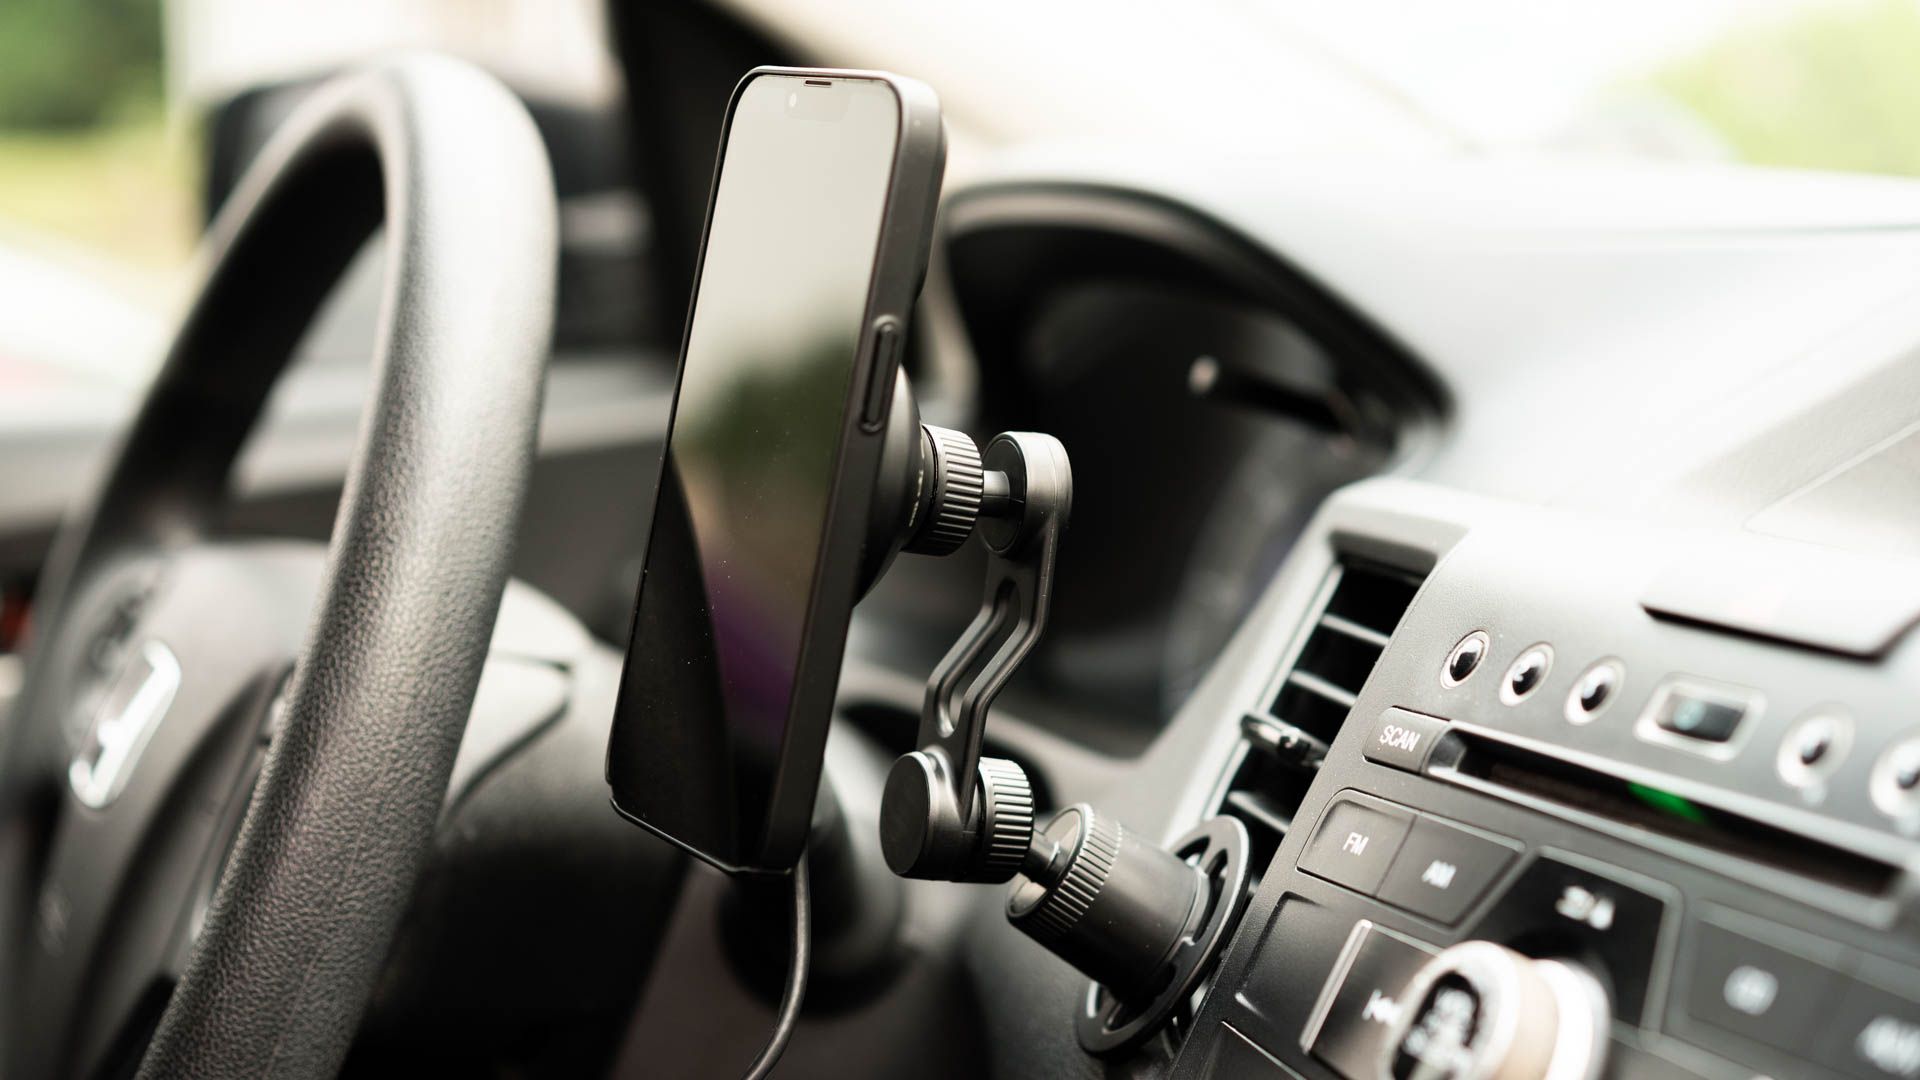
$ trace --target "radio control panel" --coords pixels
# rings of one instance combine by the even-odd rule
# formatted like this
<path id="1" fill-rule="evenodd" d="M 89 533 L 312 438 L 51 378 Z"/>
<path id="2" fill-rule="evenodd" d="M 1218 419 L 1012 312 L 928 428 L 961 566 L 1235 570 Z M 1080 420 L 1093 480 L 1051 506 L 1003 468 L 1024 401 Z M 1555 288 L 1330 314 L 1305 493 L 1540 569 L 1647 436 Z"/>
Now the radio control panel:
<path id="1" fill-rule="evenodd" d="M 1920 1078 L 1920 699 L 1920 646 L 1896 636 L 1879 655 L 1851 654 L 1676 620 L 1639 601 L 1658 552 L 1642 533 L 1587 536 L 1579 573 L 1550 573 L 1535 528 L 1475 530 L 1427 577 L 1327 745 L 1318 773 L 1293 816 L 1180 1060 L 1179 1077 L 1440 1078 Z"/>

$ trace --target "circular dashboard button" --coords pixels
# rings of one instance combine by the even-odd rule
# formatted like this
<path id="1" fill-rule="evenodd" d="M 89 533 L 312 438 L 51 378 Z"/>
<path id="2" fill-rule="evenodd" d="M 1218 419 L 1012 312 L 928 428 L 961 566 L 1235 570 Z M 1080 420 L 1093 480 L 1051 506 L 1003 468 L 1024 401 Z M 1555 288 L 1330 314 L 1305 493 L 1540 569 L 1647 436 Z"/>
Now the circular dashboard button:
<path id="1" fill-rule="evenodd" d="M 1843 712 L 1833 709 L 1821 709 L 1808 714 L 1795 721 L 1782 740 L 1776 759 L 1776 768 L 1781 778 L 1791 786 L 1802 789 L 1814 800 L 1823 795 L 1822 781 L 1840 765 L 1850 748 L 1852 723 Z"/>
<path id="2" fill-rule="evenodd" d="M 1551 666 L 1553 655 L 1551 647 L 1543 643 L 1534 645 L 1522 652 L 1508 670 L 1500 691 L 1503 702 L 1510 705 L 1517 704 L 1531 695 L 1544 680 Z"/>
<path id="3" fill-rule="evenodd" d="M 1593 1080 L 1604 1073 L 1612 1008 L 1601 981 L 1586 968 L 1568 960 L 1531 958 L 1489 941 L 1468 941 L 1449 947 L 1416 971 L 1389 1019 L 1375 1076 L 1401 1080 L 1507 1080 L 1544 1077 L 1554 1080 Z"/>
<path id="4" fill-rule="evenodd" d="M 1870 782 L 1871 793 L 1877 806 L 1888 815 L 1920 826 L 1920 735 L 1910 735 L 1885 750 L 1875 765 Z"/>
<path id="5" fill-rule="evenodd" d="M 1458 686 L 1477 670 L 1489 647 L 1490 639 L 1484 631 L 1474 631 L 1457 643 L 1447 658 L 1442 671 L 1442 684 L 1448 687 Z"/>
<path id="6" fill-rule="evenodd" d="M 1827 757 L 1832 745 L 1833 737 L 1831 730 L 1822 726 L 1801 733 L 1796 742 L 1794 754 L 1801 765 L 1814 766 Z"/>
<path id="7" fill-rule="evenodd" d="M 1565 709 L 1566 718 L 1570 723 L 1583 724 L 1590 722 L 1613 698 L 1616 690 L 1623 677 L 1624 668 L 1620 661 L 1610 658 L 1595 663 L 1576 681 L 1568 696 Z"/>

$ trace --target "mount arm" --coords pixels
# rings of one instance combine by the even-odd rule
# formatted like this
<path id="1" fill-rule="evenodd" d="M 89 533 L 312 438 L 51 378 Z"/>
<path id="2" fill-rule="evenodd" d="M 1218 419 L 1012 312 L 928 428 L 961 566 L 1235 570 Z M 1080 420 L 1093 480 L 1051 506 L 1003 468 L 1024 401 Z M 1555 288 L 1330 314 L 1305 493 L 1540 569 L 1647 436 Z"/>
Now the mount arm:
<path id="1" fill-rule="evenodd" d="M 962 478 L 952 486 L 963 492 L 978 488 L 976 528 L 989 552 L 983 606 L 928 680 L 916 750 L 898 759 L 889 775 L 882 804 L 881 839 L 890 867 L 903 876 L 938 880 L 1005 882 L 1020 870 L 1035 835 L 1033 798 L 1025 773 L 1011 761 L 980 757 L 986 722 L 992 702 L 1042 634 L 1047 619 L 1058 547 L 1071 507 L 1071 469 L 1063 446 L 1051 436 L 1035 433 L 1002 433 L 968 463 L 971 441 L 963 434 L 927 427 L 935 475 L 956 471 Z M 943 516 L 958 519 L 945 501 L 936 478 L 931 526 Z"/>
<path id="2" fill-rule="evenodd" d="M 1243 827 L 1231 818 L 1210 819 L 1166 850 L 1084 803 L 1066 808 L 1038 829 L 1032 785 L 1014 761 L 980 756 L 989 710 L 1005 683 L 1032 650 L 1047 622 L 1058 550 L 1072 506 L 1071 472 L 1065 448 L 1049 435 L 1022 432 L 998 434 L 982 456 L 964 433 L 922 424 L 918 440 L 899 440 L 917 453 L 895 477 L 902 517 L 893 549 L 941 556 L 957 550 L 977 531 L 989 555 L 983 600 L 977 616 L 928 679 L 916 750 L 897 758 L 887 777 L 880 809 L 881 847 L 889 867 L 902 877 L 976 883 L 1016 882 L 1005 909 L 1011 924 L 1092 978 L 1094 985 L 1074 1022 L 1082 1046 L 1109 1054 L 1138 1044 L 1198 991 L 1246 896 L 1248 841 Z"/>

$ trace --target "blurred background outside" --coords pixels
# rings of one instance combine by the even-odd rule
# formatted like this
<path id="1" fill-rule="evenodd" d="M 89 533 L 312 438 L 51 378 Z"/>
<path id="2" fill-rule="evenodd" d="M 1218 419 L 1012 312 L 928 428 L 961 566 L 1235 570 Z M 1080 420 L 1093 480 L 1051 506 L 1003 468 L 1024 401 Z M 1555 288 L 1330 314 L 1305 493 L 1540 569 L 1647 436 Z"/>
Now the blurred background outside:
<path id="1" fill-rule="evenodd" d="M 1580 154 L 1639 159 L 1709 160 L 1903 175 L 1920 171 L 1920 0 L 1355 0 L 1334 6 L 1299 0 L 1200 0 L 1192 5 L 983 3 L 897 10 L 885 0 L 798 0 L 788 5 L 737 0 L 779 33 L 869 64 L 903 40 L 898 66 L 940 84 L 956 127 L 973 126 L 982 144 L 1032 133 L 1044 98 L 1053 97 L 1053 134 L 1077 121 L 1108 135 L 1130 122 L 1125 109 L 1104 116 L 1090 92 L 1162 58 L 1161 77 L 1192 75 L 1194 101 L 1259 105 L 1255 116 L 1321 110 L 1321 98 L 1298 91 L 1305 69 L 1325 85 L 1327 101 L 1365 99 L 1394 122 L 1368 127 L 1352 109 L 1323 124 L 1367 152 L 1396 137 L 1427 152 Z M 84 323 L 95 337 L 136 339 L 176 295 L 209 203 L 209 116 L 252 87 L 292 83 L 388 47 L 429 44 L 475 58 L 542 98 L 592 106 L 619 94 L 598 0 L 11 0 L 0 6 L 0 315 L 10 348 L 31 349 L 34 322 L 56 336 Z M 1216 48 L 1232 62 L 1207 63 Z"/>

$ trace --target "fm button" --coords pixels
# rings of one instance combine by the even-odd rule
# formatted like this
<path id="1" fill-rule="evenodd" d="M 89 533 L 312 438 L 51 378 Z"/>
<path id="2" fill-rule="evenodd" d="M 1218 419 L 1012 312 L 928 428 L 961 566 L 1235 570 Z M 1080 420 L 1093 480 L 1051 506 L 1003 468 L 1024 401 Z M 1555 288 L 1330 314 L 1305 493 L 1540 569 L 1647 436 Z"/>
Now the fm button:
<path id="1" fill-rule="evenodd" d="M 1409 831 L 1412 821 L 1411 813 L 1392 806 L 1348 797 L 1333 803 L 1321 821 L 1298 865 L 1304 871 L 1370 895 L 1377 889 Z"/>

